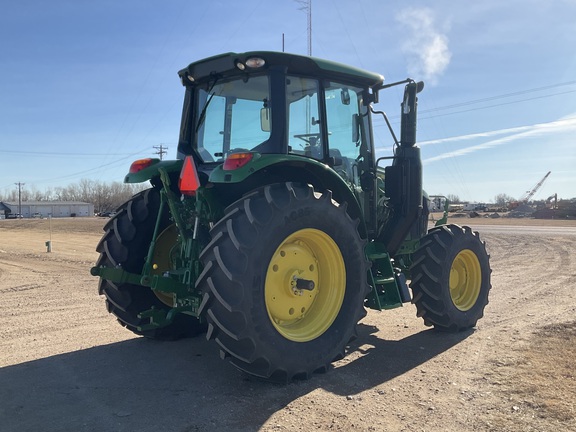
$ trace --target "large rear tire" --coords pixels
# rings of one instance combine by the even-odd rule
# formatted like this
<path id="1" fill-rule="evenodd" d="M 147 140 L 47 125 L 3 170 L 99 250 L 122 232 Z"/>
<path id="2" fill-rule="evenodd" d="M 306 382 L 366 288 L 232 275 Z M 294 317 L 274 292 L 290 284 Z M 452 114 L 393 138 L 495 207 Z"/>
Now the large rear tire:
<path id="1" fill-rule="evenodd" d="M 436 330 L 454 332 L 472 328 L 483 315 L 485 307 L 488 303 L 488 295 L 491 288 L 489 256 L 486 250 L 485 243 L 480 240 L 479 234 L 468 227 L 461 227 L 457 225 L 443 225 L 432 229 L 420 242 L 420 247 L 413 257 L 413 264 L 411 268 L 412 280 L 410 284 L 413 292 L 413 302 L 417 308 L 417 315 L 423 318 L 426 326 L 434 326 Z"/>
<path id="2" fill-rule="evenodd" d="M 159 192 L 152 188 L 137 194 L 119 208 L 116 215 L 104 226 L 105 233 L 96 249 L 101 253 L 96 266 L 119 267 L 131 273 L 141 273 L 153 235 L 160 203 Z M 105 296 L 107 309 L 111 313 L 116 316 L 120 324 L 136 334 L 155 339 L 170 340 L 197 335 L 205 328 L 197 318 L 179 313 L 173 322 L 165 327 L 144 331 L 138 330 L 139 326 L 148 323 L 148 319 L 139 319 L 138 314 L 153 307 L 162 310 L 169 310 L 168 299 L 165 295 L 157 295 L 148 287 L 126 283 L 120 283 L 101 278 L 99 284 L 99 293 Z M 168 256 L 168 252 L 175 240 L 168 216 L 166 214 L 161 223 L 163 230 L 156 247 L 155 256 Z M 160 267 L 155 271 L 160 272 L 167 269 L 161 266 L 169 266 L 169 261 L 159 261 Z"/>
<path id="3" fill-rule="evenodd" d="M 211 229 L 212 241 L 200 255 L 205 268 L 199 278 L 197 287 L 205 293 L 200 309 L 208 321 L 207 338 L 215 340 L 220 347 L 222 357 L 228 357 L 234 366 L 252 375 L 281 382 L 308 378 L 314 371 L 325 371 L 333 360 L 343 358 L 346 345 L 355 334 L 357 322 L 365 315 L 363 303 L 369 289 L 367 282 L 367 262 L 364 251 L 365 242 L 358 233 L 358 221 L 353 221 L 346 212 L 346 206 L 335 203 L 328 191 L 319 197 L 311 187 L 288 183 L 269 185 L 254 191 L 228 207 L 223 218 Z"/>

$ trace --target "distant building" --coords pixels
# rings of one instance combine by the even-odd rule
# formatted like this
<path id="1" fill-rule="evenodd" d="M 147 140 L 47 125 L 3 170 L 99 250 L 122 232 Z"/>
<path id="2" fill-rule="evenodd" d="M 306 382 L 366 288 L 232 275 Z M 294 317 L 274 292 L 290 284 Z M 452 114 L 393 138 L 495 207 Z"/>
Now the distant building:
<path id="1" fill-rule="evenodd" d="M 94 205 L 89 203 L 73 201 L 23 201 L 20 206 L 21 210 L 21 217 L 25 218 L 38 217 L 81 217 L 94 216 Z M 18 202 L 0 202 L 0 218 L 9 218 L 18 217 L 19 211 L 19 206 Z"/>
<path id="2" fill-rule="evenodd" d="M 6 214 L 11 212 L 11 209 L 7 206 L 4 203 L 0 202 L 0 219 L 4 219 Z"/>
<path id="3" fill-rule="evenodd" d="M 485 211 L 487 206 L 483 203 L 465 203 L 463 209 L 465 211 Z"/>

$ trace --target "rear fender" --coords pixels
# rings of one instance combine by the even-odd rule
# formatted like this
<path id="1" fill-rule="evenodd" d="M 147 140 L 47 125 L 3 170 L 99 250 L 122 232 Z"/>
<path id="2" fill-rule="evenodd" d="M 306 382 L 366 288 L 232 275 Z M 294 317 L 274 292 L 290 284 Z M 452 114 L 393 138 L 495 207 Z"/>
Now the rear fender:
<path id="1" fill-rule="evenodd" d="M 166 174 L 180 173 L 183 164 L 183 160 L 170 160 L 162 161 L 159 159 L 152 159 L 151 165 L 137 172 L 127 174 L 124 179 L 124 183 L 140 183 L 160 177 L 160 170 L 162 169 L 168 173 Z"/>
<path id="2" fill-rule="evenodd" d="M 224 170 L 222 165 L 218 166 L 210 174 L 209 181 L 215 188 L 224 191 L 234 191 L 234 196 L 229 196 L 230 201 L 234 201 L 249 191 L 267 184 L 287 182 L 310 184 L 318 191 L 330 190 L 334 200 L 340 203 L 347 202 L 347 212 L 354 219 L 360 219 L 359 230 L 362 236 L 366 236 L 366 228 L 361 207 L 349 184 L 329 166 L 317 160 L 293 155 L 269 155 L 256 153 L 254 158 L 247 164 L 235 170 Z"/>

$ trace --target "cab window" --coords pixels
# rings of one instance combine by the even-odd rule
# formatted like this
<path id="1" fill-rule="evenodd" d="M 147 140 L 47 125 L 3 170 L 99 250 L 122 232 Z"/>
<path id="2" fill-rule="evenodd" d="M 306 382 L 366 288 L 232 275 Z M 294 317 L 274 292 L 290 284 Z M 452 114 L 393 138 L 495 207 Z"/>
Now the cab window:
<path id="1" fill-rule="evenodd" d="M 197 135 L 197 152 L 204 162 L 220 161 L 228 152 L 238 149 L 252 149 L 270 138 L 270 124 L 263 128 L 262 121 L 262 112 L 268 110 L 269 98 L 268 76 L 258 76 L 245 80 L 239 79 L 211 84 L 199 89 L 195 123 L 195 131 Z"/>
<path id="2" fill-rule="evenodd" d="M 286 95 L 288 107 L 288 130 L 289 152 L 293 154 L 297 154 L 320 160 L 324 159 L 323 142 L 322 144 L 321 135 L 318 98 L 319 92 L 319 85 L 318 81 L 313 79 L 289 76 L 286 82 Z"/>
<path id="3" fill-rule="evenodd" d="M 326 119 L 327 123 L 329 147 L 329 154 L 336 162 L 334 168 L 346 181 L 359 185 L 358 160 L 361 153 L 362 134 L 362 112 L 363 108 L 361 101 L 362 89 L 335 83 L 329 83 L 325 90 Z"/>

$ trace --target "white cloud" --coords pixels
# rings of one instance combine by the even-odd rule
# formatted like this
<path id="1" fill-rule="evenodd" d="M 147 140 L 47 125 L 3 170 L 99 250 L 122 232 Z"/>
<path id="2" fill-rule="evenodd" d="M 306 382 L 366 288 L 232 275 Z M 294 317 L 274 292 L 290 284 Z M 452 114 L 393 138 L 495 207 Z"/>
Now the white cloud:
<path id="1" fill-rule="evenodd" d="M 418 146 L 422 147 L 424 146 L 444 143 L 457 141 L 458 142 L 480 138 L 487 138 L 491 137 L 505 134 L 510 133 L 519 133 L 531 130 L 534 126 L 521 126 L 521 127 L 501 129 L 497 130 L 470 134 L 437 139 L 418 142 Z"/>
<path id="2" fill-rule="evenodd" d="M 434 12 L 428 8 L 406 8 L 396 16 L 396 20 L 408 28 L 408 33 L 405 37 L 406 40 L 402 46 L 403 51 L 408 55 L 408 73 L 416 79 L 424 79 L 430 83 L 434 84 L 446 69 L 450 62 L 452 54 L 448 46 L 448 38 L 440 29 L 435 20 Z"/>
<path id="3" fill-rule="evenodd" d="M 481 133 L 443 139 L 426 141 L 418 144 L 421 145 L 426 145 L 442 143 L 450 141 L 460 141 L 474 138 L 495 136 L 507 133 L 513 134 L 500 138 L 476 145 L 471 146 L 457 150 L 448 152 L 429 158 L 423 160 L 423 163 L 428 163 L 444 159 L 462 156 L 482 150 L 490 148 L 521 139 L 531 138 L 539 136 L 549 136 L 554 133 L 562 133 L 572 131 L 576 131 L 576 116 L 568 116 L 552 122 L 535 124 L 535 125 L 504 129 Z"/>

